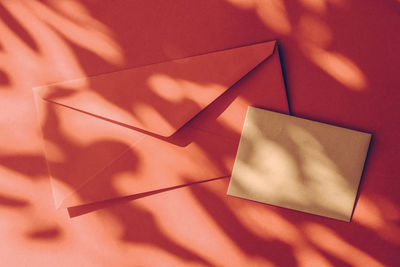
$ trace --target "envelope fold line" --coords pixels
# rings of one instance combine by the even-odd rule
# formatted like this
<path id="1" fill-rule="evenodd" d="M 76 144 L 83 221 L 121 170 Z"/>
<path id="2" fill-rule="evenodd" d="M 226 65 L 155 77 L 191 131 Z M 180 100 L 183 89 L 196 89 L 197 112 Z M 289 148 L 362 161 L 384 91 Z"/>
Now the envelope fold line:
<path id="1" fill-rule="evenodd" d="M 144 131 L 153 133 L 158 136 L 169 137 L 189 121 L 197 114 L 274 53 L 276 42 L 273 41 L 199 55 L 165 62 L 161 63 L 93 77 L 74 80 L 42 87 L 38 91 L 42 98 L 125 124 Z M 68 92 L 62 94 L 61 89 Z"/>

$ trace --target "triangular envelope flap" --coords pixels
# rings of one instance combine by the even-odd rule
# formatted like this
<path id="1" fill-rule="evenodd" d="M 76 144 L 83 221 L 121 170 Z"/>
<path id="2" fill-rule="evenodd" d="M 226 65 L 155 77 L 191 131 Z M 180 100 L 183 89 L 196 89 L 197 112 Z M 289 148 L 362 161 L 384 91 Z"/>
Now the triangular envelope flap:
<path id="1" fill-rule="evenodd" d="M 108 119 L 153 133 L 162 136 L 170 136 L 198 113 L 249 72 L 273 53 L 276 41 L 267 42 L 190 57 L 107 74 L 54 84 L 40 88 L 38 92 L 41 98 L 65 105 L 74 108 Z"/>

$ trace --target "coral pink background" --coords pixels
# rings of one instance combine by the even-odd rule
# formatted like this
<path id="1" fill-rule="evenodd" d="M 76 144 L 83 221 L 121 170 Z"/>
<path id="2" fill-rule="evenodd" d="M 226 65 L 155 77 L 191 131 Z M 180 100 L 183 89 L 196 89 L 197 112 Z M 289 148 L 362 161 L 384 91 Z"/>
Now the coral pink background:
<path id="1" fill-rule="evenodd" d="M 200 0 L 149 0 L 145 1 L 1 0 L 0 5 L 0 255 L 3 266 L 386 266 L 398 266 L 400 261 L 398 252 L 400 243 L 399 170 L 399 83 L 400 3 L 395 0 Z M 79 77 L 104 73 L 196 54 L 274 39 L 279 41 L 291 110 L 293 115 L 374 133 L 352 221 L 346 223 L 242 200 L 225 197 L 227 179 L 180 188 L 134 200 L 70 211 L 54 209 L 31 89 L 36 86 Z"/>

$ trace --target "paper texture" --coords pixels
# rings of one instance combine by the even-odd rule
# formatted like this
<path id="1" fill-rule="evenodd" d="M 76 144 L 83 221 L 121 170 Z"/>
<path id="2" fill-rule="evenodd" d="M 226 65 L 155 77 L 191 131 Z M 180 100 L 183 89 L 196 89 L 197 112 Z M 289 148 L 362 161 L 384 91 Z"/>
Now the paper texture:
<path id="1" fill-rule="evenodd" d="M 257 108 L 249 107 L 246 117 L 238 151 L 234 165 L 232 176 L 228 190 L 228 194 L 234 196 L 296 210 L 346 221 L 350 221 L 355 199 L 370 141 L 371 135 L 366 133 L 355 131 Z"/>
<path id="2" fill-rule="evenodd" d="M 285 112 L 289 112 L 279 57 L 275 41 L 256 44 L 142 67 L 35 88 L 35 95 L 56 207 L 69 207 L 161 189 L 230 175 L 233 165 L 248 104 Z"/>

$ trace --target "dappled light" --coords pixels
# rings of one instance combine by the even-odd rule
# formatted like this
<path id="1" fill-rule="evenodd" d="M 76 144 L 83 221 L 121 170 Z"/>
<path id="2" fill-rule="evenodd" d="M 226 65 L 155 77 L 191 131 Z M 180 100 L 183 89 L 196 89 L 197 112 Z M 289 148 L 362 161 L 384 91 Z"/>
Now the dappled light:
<path id="1" fill-rule="evenodd" d="M 146 1 L 36 0 L 0 0 L 0 235 L 0 259 L 7 266 L 263 266 L 397 266 L 400 241 L 400 210 L 398 194 L 397 125 L 398 79 L 396 67 L 399 59 L 395 51 L 398 43 L 396 0 L 377 3 L 371 0 L 150 0 Z M 327 211 L 333 217 L 353 217 L 348 223 L 226 195 L 248 106 L 309 118 L 374 134 L 357 199 L 357 186 L 346 179 L 346 162 L 351 151 L 336 158 L 330 151 L 342 148 L 343 142 L 333 148 L 328 139 L 333 132 L 319 135 L 295 123 L 270 135 L 256 130 L 256 138 L 247 140 L 250 148 L 245 158 L 237 163 L 246 179 L 239 185 L 242 189 L 251 186 L 250 181 L 287 206 L 300 205 L 300 210 L 311 203 L 314 209 Z M 265 173 L 280 179 L 256 180 Z M 330 197 L 333 201 L 314 201 L 318 198 Z M 355 201 L 354 213 L 347 207 Z M 264 165 L 261 169 L 253 168 L 253 164 Z M 289 143 L 282 143 L 280 137 L 288 139 Z"/>
<path id="2" fill-rule="evenodd" d="M 357 223 L 371 229 L 377 233 L 381 238 L 396 245 L 400 245 L 400 228 L 398 224 L 398 220 L 399 208 L 392 203 L 388 201 L 381 197 L 374 197 L 377 198 L 381 205 L 379 206 L 375 203 L 376 199 L 373 198 L 375 201 L 368 199 L 361 199 L 359 205 L 358 211 L 362 216 L 357 217 L 355 221 Z M 391 210 L 388 214 L 386 210 Z"/>
<path id="3" fill-rule="evenodd" d="M 299 3 L 305 8 L 313 12 L 318 14 L 325 15 L 330 7 L 344 8 L 344 7 L 348 6 L 348 2 L 350 1 L 342 0 L 298 0 Z"/>
<path id="4" fill-rule="evenodd" d="M 370 140 L 370 135 L 315 122 L 296 118 L 249 107 L 247 114 L 235 163 L 232 173 L 232 180 L 228 190 L 229 195 L 240 197 L 279 206 L 346 221 L 350 220 L 363 165 Z"/>
<path id="5" fill-rule="evenodd" d="M 170 102 L 176 103 L 178 104 L 183 102 L 186 97 L 195 99 L 200 101 L 207 104 L 208 92 L 213 91 L 219 92 L 221 95 L 224 90 L 224 85 L 218 84 L 209 84 L 201 85 L 194 83 L 189 80 L 180 80 L 173 78 L 164 74 L 154 74 L 148 78 L 148 83 L 152 90 L 158 95 Z"/>
<path id="6" fill-rule="evenodd" d="M 310 240 L 316 244 L 322 249 L 335 256 L 336 256 L 343 261 L 354 266 L 385 266 L 366 253 L 356 248 L 338 236 L 333 231 L 326 228 L 318 225 L 314 223 L 309 223 L 305 225 L 305 231 L 309 236 Z"/>
<path id="7" fill-rule="evenodd" d="M 297 28 L 298 30 L 296 33 L 299 43 L 305 46 L 310 45 L 323 48 L 327 49 L 326 48 L 330 45 L 333 40 L 333 35 L 328 25 L 321 19 L 315 16 L 305 15 L 300 18 L 299 23 Z"/>
<path id="8" fill-rule="evenodd" d="M 250 46 L 160 63 L 94 77 L 78 79 L 72 82 L 58 83 L 36 90 L 41 98 L 75 109 L 116 121 L 120 123 L 165 137 L 170 136 L 238 81 L 245 75 L 273 53 L 275 47 L 275 43 L 264 43 Z M 171 94 L 171 83 L 161 84 L 153 77 L 158 73 L 164 73 L 174 77 L 183 77 L 182 81 L 174 83 L 178 88 L 183 98 L 177 103 L 164 98 L 162 94 Z M 66 96 L 59 96 L 58 87 L 67 88 L 72 83 L 75 88 L 77 84 L 90 84 L 89 88 L 85 87 L 75 91 L 70 90 Z M 202 86 L 196 85 L 205 80 L 211 81 Z M 236 60 L 241 60 L 243 64 L 236 64 Z M 229 65 L 231 69 L 225 69 Z M 192 82 L 187 81 L 189 78 Z"/>
<path id="9" fill-rule="evenodd" d="M 285 4 L 283 0 L 277 0 L 269 1 L 255 0 L 255 8 L 258 15 L 263 22 L 269 27 L 273 30 L 280 34 L 288 35 L 292 32 L 292 28 L 287 12 Z"/>
<path id="10" fill-rule="evenodd" d="M 38 17 L 55 29 L 66 38 L 85 49 L 89 50 L 105 60 L 115 65 L 122 65 L 123 63 L 122 51 L 118 45 L 111 37 L 111 32 L 103 25 L 90 17 L 90 15 L 83 11 L 85 9 L 75 1 L 70 1 L 69 5 L 72 5 L 73 10 L 78 9 L 78 13 L 74 13 L 73 19 L 78 19 L 78 22 L 82 25 L 77 25 L 70 20 L 66 19 L 54 12 L 45 5 L 37 1 L 26 1 L 28 7 L 35 12 Z M 64 6 L 61 10 L 65 10 L 68 8 Z M 64 0 L 60 2 L 68 2 Z"/>
<path id="11" fill-rule="evenodd" d="M 299 0 L 299 1 L 305 8 L 309 9 L 314 12 L 324 14 L 327 10 L 328 0 Z"/>
<path id="12" fill-rule="evenodd" d="M 300 48 L 307 58 L 313 62 L 313 63 L 339 82 L 351 89 L 356 90 L 364 90 L 367 86 L 367 80 L 361 69 L 348 58 L 336 52 L 331 52 L 327 49 L 333 41 L 333 36 L 331 31 L 327 25 L 321 20 L 312 16 L 302 16 L 300 19 L 298 29 L 297 38 Z"/>
<path id="13" fill-rule="evenodd" d="M 350 60 L 344 56 L 337 53 L 332 53 L 324 50 L 317 47 L 309 47 L 309 55 L 311 59 L 316 65 L 321 67 L 325 71 L 339 82 L 352 89 L 357 90 L 363 90 L 367 85 L 366 78 L 358 67 Z"/>
<path id="14" fill-rule="evenodd" d="M 132 205 L 140 205 L 153 213 L 158 224 L 161 230 L 178 243 L 194 251 L 198 251 L 201 256 L 206 258 L 210 257 L 210 260 L 214 259 L 223 252 L 221 249 L 226 248 L 238 255 L 228 260 L 232 263 L 240 262 L 243 257 L 242 253 L 230 239 L 226 236 L 221 228 L 210 220 L 208 212 L 202 208 L 202 205 L 193 199 L 189 190 L 178 190 L 171 199 L 166 203 L 162 195 L 150 198 L 145 202 L 132 202 Z M 176 209 L 179 205 L 179 213 L 186 215 L 189 220 L 181 221 L 179 216 L 176 216 Z M 201 235 L 201 238 L 195 239 L 188 243 L 187 237 L 193 235 Z M 208 240 L 214 240 L 219 243 L 210 244 Z M 205 231 L 201 230 L 201 232 L 196 233 L 196 229 L 208 229 Z"/>
<path id="15" fill-rule="evenodd" d="M 162 97 L 168 101 L 179 103 L 180 101 L 184 100 L 185 94 L 183 90 L 182 85 L 178 82 L 171 78 L 171 77 L 160 74 L 153 74 L 149 79 L 148 83 L 155 93 Z"/>
<path id="16" fill-rule="evenodd" d="M 291 33 L 292 28 L 287 12 L 285 4 L 283 0 L 269 0 L 265 1 L 261 0 L 243 0 L 245 1 L 237 0 L 226 0 L 236 6 L 247 9 L 253 9 L 262 21 L 266 25 L 274 31 L 278 33 L 287 35 Z"/>

